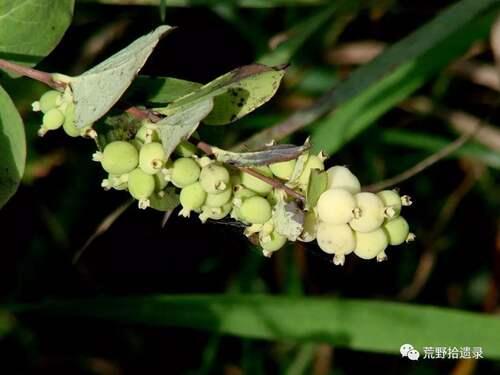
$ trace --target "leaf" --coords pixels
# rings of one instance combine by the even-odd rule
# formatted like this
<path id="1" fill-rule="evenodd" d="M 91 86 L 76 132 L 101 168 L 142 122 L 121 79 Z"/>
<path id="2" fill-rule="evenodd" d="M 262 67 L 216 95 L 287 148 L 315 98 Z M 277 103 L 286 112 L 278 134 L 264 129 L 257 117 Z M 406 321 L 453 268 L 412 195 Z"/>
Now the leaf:
<path id="1" fill-rule="evenodd" d="M 170 187 L 163 190 L 163 196 L 161 196 L 157 193 L 155 193 L 149 197 L 150 203 L 150 207 L 159 211 L 164 211 L 164 212 L 172 210 L 178 206 L 179 202 L 179 197 L 174 188 Z"/>
<path id="2" fill-rule="evenodd" d="M 33 66 L 45 57 L 57 46 L 71 22 L 74 8 L 74 0 L 2 0 L 0 7 L 0 58 L 25 65 Z"/>
<path id="3" fill-rule="evenodd" d="M 382 134 L 382 142 L 392 145 L 396 145 L 433 152 L 437 152 L 452 142 L 452 140 L 437 136 L 434 134 L 402 130 L 385 130 Z M 500 153 L 489 149 L 477 143 L 471 141 L 459 148 L 456 152 L 452 153 L 449 157 L 467 157 L 479 160 L 483 162 L 487 165 L 500 170 Z"/>
<path id="4" fill-rule="evenodd" d="M 259 107 L 269 100 L 275 93 L 285 72 L 284 67 L 269 67 L 258 64 L 254 64 L 241 67 L 223 75 L 203 86 L 199 89 L 183 97 L 176 100 L 164 109 L 155 109 L 160 113 L 167 115 L 176 111 L 178 107 L 182 107 L 196 103 L 209 98 L 214 98 L 214 107 L 210 115 L 205 118 L 204 123 L 211 125 L 224 125 L 233 122 Z"/>
<path id="5" fill-rule="evenodd" d="M 16 191 L 23 175 L 26 161 L 26 142 L 23 122 L 17 110 L 9 96 L 0 85 L 0 208 L 7 202 Z"/>
<path id="6" fill-rule="evenodd" d="M 166 153 L 166 158 L 168 158 L 180 142 L 188 139 L 198 127 L 201 120 L 206 117 L 213 107 L 213 101 L 210 97 L 193 105 L 182 108 L 177 107 L 177 112 L 174 113 L 166 117 L 157 123 L 159 127 L 160 137 Z"/>
<path id="7" fill-rule="evenodd" d="M 286 202 L 282 199 L 279 199 L 273 210 L 273 216 L 272 216 L 275 229 L 278 233 L 286 237 L 291 241 L 296 241 L 302 232 L 303 230 L 304 218 L 304 214 L 295 201 Z"/>
<path id="8" fill-rule="evenodd" d="M 215 147 L 212 147 L 212 152 L 218 161 L 236 166 L 252 166 L 272 164 L 276 162 L 292 160 L 298 157 L 310 148 L 310 144 L 308 143 L 301 146 L 289 145 L 282 144 L 280 145 L 271 146 L 261 151 L 241 153 L 232 152 Z"/>
<path id="9" fill-rule="evenodd" d="M 309 153 L 305 153 L 301 155 L 300 155 L 296 163 L 288 184 L 293 186 L 297 183 L 299 178 L 303 171 L 309 157 Z M 307 140 L 306 143 L 309 144 L 309 140 Z"/>
<path id="10" fill-rule="evenodd" d="M 241 7 L 260 8 L 269 8 L 289 6 L 314 6 L 323 5 L 329 1 L 326 0 L 235 0 L 228 3 Z M 158 6 L 158 0 L 80 0 L 81 2 L 110 4 L 119 5 L 145 5 Z M 212 6 L 219 4 L 220 0 L 198 0 L 194 2 L 191 0 L 168 0 L 168 5 L 171 7 L 178 7 L 183 6 L 190 7 L 194 5 L 203 6 L 201 5 Z"/>
<path id="11" fill-rule="evenodd" d="M 328 102 L 330 108 L 338 107 L 333 113 L 318 122 L 312 136 L 312 142 L 315 148 L 331 153 L 335 152 L 348 141 L 375 122 L 379 117 L 419 88 L 453 60 L 463 54 L 473 42 L 487 37 L 491 25 L 499 7 L 498 0 L 463 0 L 451 6 L 430 22 L 388 49 L 372 62 L 356 70 L 348 79 L 337 86 Z"/>
<path id="12" fill-rule="evenodd" d="M 149 103 L 156 104 L 167 104 L 200 88 L 202 84 L 170 77 L 162 77 L 140 76 L 134 80 L 126 94 L 128 100 L 137 101 L 141 104 Z"/>
<path id="13" fill-rule="evenodd" d="M 321 171 L 317 169 L 312 169 L 310 175 L 306 197 L 308 207 L 311 208 L 315 207 L 319 198 L 323 192 L 327 189 L 328 183 L 328 175 L 326 171 Z"/>
<path id="14" fill-rule="evenodd" d="M 159 40 L 172 27 L 164 25 L 157 28 L 152 32 L 139 38 L 128 46 L 88 71 L 77 77 L 70 78 L 70 85 L 75 103 L 75 123 L 78 128 L 82 128 L 94 122 L 104 115 L 119 99 L 129 86 L 152 52 Z"/>
<path id="15" fill-rule="evenodd" d="M 497 342 L 500 329 L 500 319 L 496 316 L 431 306 L 417 305 L 371 300 L 372 301 L 339 298 L 289 297 L 265 295 L 246 294 L 242 295 L 167 295 L 113 298 L 86 299 L 78 301 L 55 302 L 37 305 L 2 306 L 13 312 L 32 312 L 61 316 L 78 316 L 98 318 L 116 322 L 140 323 L 152 326 L 182 327 L 206 330 L 247 338 L 272 340 L 328 343 L 340 348 L 391 354 L 400 356 L 399 350 L 402 343 L 409 343 L 420 351 L 426 346 L 481 346 L 486 360 L 500 359 L 500 347 Z"/>

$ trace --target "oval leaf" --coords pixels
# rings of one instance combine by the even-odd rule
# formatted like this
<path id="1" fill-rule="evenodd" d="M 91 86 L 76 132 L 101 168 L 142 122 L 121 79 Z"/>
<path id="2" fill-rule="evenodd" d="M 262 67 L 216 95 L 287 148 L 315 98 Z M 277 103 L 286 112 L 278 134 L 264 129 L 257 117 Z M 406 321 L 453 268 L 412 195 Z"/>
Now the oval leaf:
<path id="1" fill-rule="evenodd" d="M 24 172 L 26 157 L 26 145 L 23 122 L 17 110 L 9 96 L 0 85 L 0 208 L 4 205 L 16 191 L 19 185 L 22 176 Z"/>
<path id="2" fill-rule="evenodd" d="M 170 26 L 164 25 L 159 27 L 152 32 L 138 39 L 128 46 L 93 68 L 79 76 L 71 78 L 69 83 L 72 90 L 75 103 L 75 122 L 77 127 L 82 128 L 94 122 L 104 115 L 119 99 L 130 85 L 132 81 L 145 63 L 160 39 L 167 31 L 171 30 Z"/>
<path id="3" fill-rule="evenodd" d="M 177 112 L 170 115 L 157 123 L 159 130 L 162 143 L 166 153 L 166 158 L 168 158 L 178 145 L 181 142 L 188 139 L 192 135 L 199 125 L 202 119 L 206 117 L 213 107 L 213 100 L 210 97 L 193 105 L 182 108 L 177 108 Z"/>
<path id="4" fill-rule="evenodd" d="M 274 67 L 270 67 L 259 64 L 253 64 L 238 68 L 217 78 L 199 89 L 175 101 L 170 105 L 163 109 L 158 109 L 159 112 L 167 115 L 176 111 L 176 108 L 194 104 L 199 101 L 209 98 L 214 98 L 214 108 L 210 114 L 203 122 L 212 125 L 224 125 L 233 122 L 259 107 L 270 99 L 275 93 L 285 72 L 284 66 Z"/>
<path id="5" fill-rule="evenodd" d="M 52 51 L 60 41 L 71 22 L 74 8 L 74 0 L 2 0 L 0 7 L 0 57 L 20 64 L 33 66 Z"/>

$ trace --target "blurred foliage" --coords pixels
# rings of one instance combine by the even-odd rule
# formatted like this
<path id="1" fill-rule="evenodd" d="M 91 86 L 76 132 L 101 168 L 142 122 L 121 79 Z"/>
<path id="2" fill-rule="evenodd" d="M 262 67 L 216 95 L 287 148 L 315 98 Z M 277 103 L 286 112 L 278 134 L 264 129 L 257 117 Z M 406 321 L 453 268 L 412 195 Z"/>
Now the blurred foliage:
<path id="1" fill-rule="evenodd" d="M 487 316 L 498 312 L 500 277 L 500 197 L 498 104 L 499 78 L 485 75 L 485 67 L 495 67 L 487 35 L 500 4 L 496 1 L 347 1 L 287 0 L 192 1 L 84 0 L 76 2 L 73 20 L 61 43 L 36 68 L 78 75 L 159 24 L 164 16 L 165 23 L 178 26 L 155 50 L 141 73 L 150 77 L 168 77 L 204 83 L 234 68 L 254 62 L 290 63 L 278 94 L 259 110 L 229 127 L 201 127 L 200 138 L 228 150 L 256 133 L 295 118 L 308 125 L 285 135 L 283 142 L 301 144 L 312 133 L 320 145 L 335 151 L 328 164 L 346 164 L 368 185 L 403 172 L 480 123 L 489 122 L 489 134 L 479 130 L 469 142 L 448 157 L 399 185 L 402 192 L 412 195 L 416 202 L 408 218 L 419 241 L 388 254 L 390 260 L 380 264 L 350 258 L 343 268 L 334 267 L 315 245 L 298 243 L 265 260 L 231 223 L 202 225 L 195 219 L 186 220 L 173 215 L 162 228 L 163 214 L 129 207 L 105 232 L 88 245 L 75 265 L 72 260 L 103 220 L 127 200 L 127 194 L 103 192 L 100 187 L 101 171 L 91 161 L 94 145 L 82 139 L 72 140 L 57 132 L 41 139 L 36 136 L 38 117 L 30 112 L 30 105 L 44 90 L 43 86 L 26 79 L 0 75 L 0 83 L 10 95 L 24 119 L 28 152 L 26 170 L 19 191 L 0 211 L 0 231 L 4 235 L 0 255 L 2 301 L 9 312 L 0 313 L 0 345 L 5 373 L 81 373 L 85 374 L 212 373 L 356 374 L 368 371 L 429 374 L 448 372 L 490 374 L 499 372 L 498 318 Z M 397 355 L 403 340 L 416 345 L 484 346 L 486 361 L 442 360 L 412 362 Z M 402 99 L 423 97 L 442 110 L 417 111 Z M 336 111 L 338 102 L 328 100 L 330 94 L 343 95 L 345 104 Z M 140 84 L 128 96 L 140 101 Z M 386 45 L 390 45 L 378 59 L 368 63 Z M 464 60 L 475 69 L 463 69 Z M 324 117 L 316 119 L 318 105 Z M 458 113 L 470 114 L 467 122 Z"/>

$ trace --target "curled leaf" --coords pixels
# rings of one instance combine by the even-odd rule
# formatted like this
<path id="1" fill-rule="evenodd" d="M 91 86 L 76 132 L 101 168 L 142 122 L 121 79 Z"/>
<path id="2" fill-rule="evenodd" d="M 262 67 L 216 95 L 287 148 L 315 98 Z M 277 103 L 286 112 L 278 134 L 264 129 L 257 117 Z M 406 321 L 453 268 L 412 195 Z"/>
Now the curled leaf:
<path id="1" fill-rule="evenodd" d="M 271 146 L 262 151 L 238 153 L 224 150 L 216 147 L 212 147 L 212 151 L 217 160 L 219 161 L 237 166 L 251 166 L 271 164 L 277 162 L 286 161 L 298 158 L 302 154 L 310 148 L 310 145 L 307 143 L 301 146 L 289 145 L 279 145 Z"/>
<path id="2" fill-rule="evenodd" d="M 299 207 L 295 201 L 285 202 L 284 200 L 280 199 L 275 206 L 273 213 L 273 220 L 276 231 L 287 238 L 291 241 L 296 241 L 302 232 L 303 231 L 304 217 L 304 212 Z"/>

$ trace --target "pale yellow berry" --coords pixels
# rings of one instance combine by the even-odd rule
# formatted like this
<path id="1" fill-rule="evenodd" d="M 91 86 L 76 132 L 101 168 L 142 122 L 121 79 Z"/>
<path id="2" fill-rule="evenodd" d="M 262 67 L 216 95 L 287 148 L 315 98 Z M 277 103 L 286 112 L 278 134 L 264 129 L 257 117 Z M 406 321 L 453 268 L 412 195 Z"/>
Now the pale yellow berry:
<path id="1" fill-rule="evenodd" d="M 379 228 L 373 231 L 369 232 L 355 232 L 355 236 L 356 246 L 354 252 L 357 256 L 363 259 L 372 259 L 376 257 L 384 251 L 388 245 L 388 239 L 386 234 L 383 229 Z"/>
<path id="2" fill-rule="evenodd" d="M 353 217 L 353 212 L 356 207 L 356 202 L 352 194 L 348 190 L 334 188 L 334 189 L 327 190 L 321 194 L 317 204 L 317 211 L 320 220 L 331 224 L 347 224 Z"/>
<path id="3" fill-rule="evenodd" d="M 327 170 L 328 178 L 328 185 L 327 185 L 329 189 L 334 188 L 341 188 L 347 190 L 353 194 L 360 192 L 361 188 L 360 183 L 358 179 L 349 169 L 344 166 L 333 166 Z"/>
<path id="4" fill-rule="evenodd" d="M 360 232 L 370 232 L 380 227 L 384 221 L 384 205 L 381 199 L 375 194 L 367 192 L 362 192 L 354 195 L 356 208 L 354 218 L 349 223 L 354 230 Z"/>
<path id="5" fill-rule="evenodd" d="M 330 224 L 322 222 L 318 225 L 317 236 L 317 242 L 319 247 L 326 253 L 335 255 L 333 260 L 336 265 L 343 265 L 345 261 L 345 255 L 350 254 L 354 249 L 356 245 L 355 236 L 351 228 L 346 224 Z"/>
<path id="6" fill-rule="evenodd" d="M 406 220 L 401 216 L 399 216 L 393 220 L 386 222 L 383 227 L 386 233 L 389 240 L 389 245 L 399 245 L 408 240 L 412 240 L 414 235 L 410 236 L 409 230 L 409 226 Z"/>

